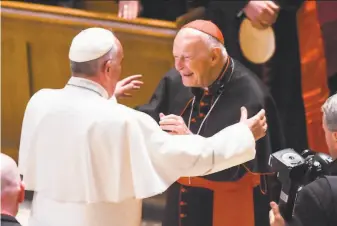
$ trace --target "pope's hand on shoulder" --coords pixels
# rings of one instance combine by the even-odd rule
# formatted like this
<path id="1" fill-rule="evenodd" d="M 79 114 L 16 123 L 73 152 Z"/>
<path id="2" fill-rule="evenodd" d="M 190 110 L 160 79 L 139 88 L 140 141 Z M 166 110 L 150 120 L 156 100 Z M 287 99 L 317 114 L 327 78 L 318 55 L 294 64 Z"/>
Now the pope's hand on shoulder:
<path id="1" fill-rule="evenodd" d="M 129 76 L 119 81 L 116 86 L 114 95 L 115 95 L 116 98 L 121 98 L 132 97 L 132 95 L 130 92 L 130 91 L 139 90 L 143 82 L 139 80 L 142 78 L 142 75 L 131 75 L 133 76 Z"/>
<path id="2" fill-rule="evenodd" d="M 177 135 L 185 135 L 192 134 L 192 133 L 188 128 L 185 123 L 182 117 L 180 116 L 175 115 L 171 114 L 169 115 L 165 115 L 162 113 L 160 113 L 160 120 L 159 124 L 162 130 L 169 132 L 170 134 Z"/>

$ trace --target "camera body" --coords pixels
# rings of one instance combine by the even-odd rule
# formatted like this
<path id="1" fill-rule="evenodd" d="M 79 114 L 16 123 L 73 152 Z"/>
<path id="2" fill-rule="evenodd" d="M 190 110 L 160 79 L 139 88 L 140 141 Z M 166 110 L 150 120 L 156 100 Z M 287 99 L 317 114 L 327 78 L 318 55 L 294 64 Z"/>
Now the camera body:
<path id="1" fill-rule="evenodd" d="M 309 150 L 305 150 L 300 154 L 292 149 L 284 149 L 270 155 L 269 164 L 273 171 L 277 173 L 277 177 L 282 185 L 279 204 L 282 215 L 286 220 L 290 220 L 292 217 L 294 205 L 296 198 L 297 194 L 301 189 L 304 186 L 308 184 L 322 176 L 326 174 L 328 166 L 333 160 L 330 156 L 323 153 L 320 153 Z"/>

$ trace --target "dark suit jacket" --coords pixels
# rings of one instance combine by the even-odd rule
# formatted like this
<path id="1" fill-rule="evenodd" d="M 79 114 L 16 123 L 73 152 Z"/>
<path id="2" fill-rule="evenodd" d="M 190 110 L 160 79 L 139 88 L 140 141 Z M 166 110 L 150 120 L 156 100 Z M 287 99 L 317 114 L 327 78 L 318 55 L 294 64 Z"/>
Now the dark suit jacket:
<path id="1" fill-rule="evenodd" d="M 336 159 L 331 165 L 331 171 L 332 178 L 329 178 L 329 183 L 327 178 L 321 178 L 311 183 L 306 186 L 299 192 L 298 197 L 295 204 L 294 211 L 294 217 L 292 221 L 287 223 L 287 226 L 333 226 L 337 225 L 337 162 Z"/>
<path id="2" fill-rule="evenodd" d="M 1 226 L 21 226 L 21 225 L 16 219 L 16 218 L 5 214 L 1 214 Z"/>

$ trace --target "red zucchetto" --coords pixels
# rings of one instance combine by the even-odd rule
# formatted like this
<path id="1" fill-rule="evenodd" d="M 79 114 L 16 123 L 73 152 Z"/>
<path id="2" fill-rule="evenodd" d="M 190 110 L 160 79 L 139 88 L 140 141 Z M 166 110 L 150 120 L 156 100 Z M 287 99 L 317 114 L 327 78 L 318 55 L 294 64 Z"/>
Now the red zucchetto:
<path id="1" fill-rule="evenodd" d="M 204 20 L 195 20 L 183 26 L 182 29 L 185 28 L 190 28 L 198 30 L 207 34 L 213 37 L 223 44 L 224 46 L 224 39 L 223 35 L 221 31 L 215 24 L 210 21 Z"/>

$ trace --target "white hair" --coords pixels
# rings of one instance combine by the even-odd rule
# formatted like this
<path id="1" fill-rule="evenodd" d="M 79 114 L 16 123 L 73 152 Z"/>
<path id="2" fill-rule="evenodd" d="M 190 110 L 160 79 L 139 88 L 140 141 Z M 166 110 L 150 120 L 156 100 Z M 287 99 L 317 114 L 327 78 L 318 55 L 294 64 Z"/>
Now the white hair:
<path id="1" fill-rule="evenodd" d="M 326 125 L 330 132 L 337 132 L 337 94 L 334 94 L 326 100 L 322 107 L 322 111 L 324 115 Z"/>
<path id="2" fill-rule="evenodd" d="M 186 30 L 188 29 L 188 33 L 194 34 L 200 36 L 203 41 L 210 49 L 215 48 L 220 48 L 221 51 L 224 58 L 225 56 L 225 59 L 228 55 L 228 54 L 224 45 L 218 40 L 212 36 L 208 34 L 198 30 L 191 28 L 183 28 L 185 29 L 183 30 L 187 29 Z"/>

